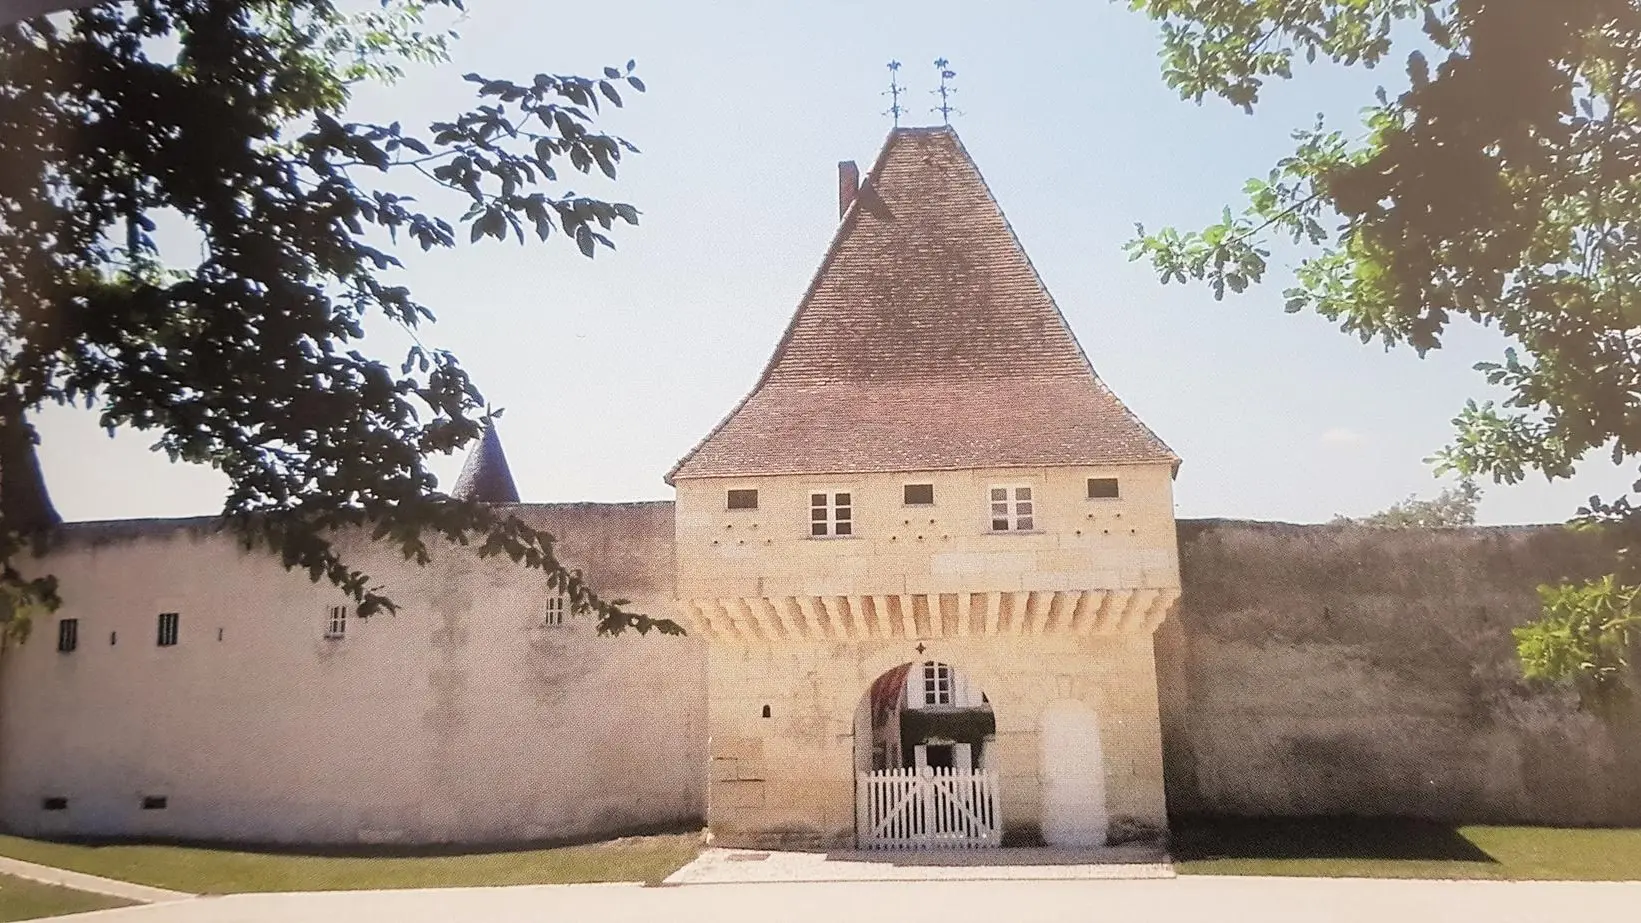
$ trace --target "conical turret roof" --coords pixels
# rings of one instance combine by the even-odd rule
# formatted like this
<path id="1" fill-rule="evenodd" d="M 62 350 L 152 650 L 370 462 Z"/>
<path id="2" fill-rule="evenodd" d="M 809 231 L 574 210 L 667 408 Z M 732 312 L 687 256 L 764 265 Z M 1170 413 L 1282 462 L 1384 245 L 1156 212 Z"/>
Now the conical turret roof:
<path id="1" fill-rule="evenodd" d="M 671 471 L 667 481 L 680 478 L 1179 462 L 1177 456 L 1100 381 L 956 134 L 950 127 L 897 129 L 890 134 L 758 384 L 747 398 Z"/>
<path id="2" fill-rule="evenodd" d="M 20 410 L 0 409 L 0 516 L 8 526 L 26 532 L 59 524 L 62 520 L 49 496 L 35 450 L 33 430 Z"/>
<path id="3" fill-rule="evenodd" d="M 480 440 L 466 460 L 452 492 L 454 498 L 490 503 L 519 503 L 519 495 L 494 424 L 486 428 Z"/>

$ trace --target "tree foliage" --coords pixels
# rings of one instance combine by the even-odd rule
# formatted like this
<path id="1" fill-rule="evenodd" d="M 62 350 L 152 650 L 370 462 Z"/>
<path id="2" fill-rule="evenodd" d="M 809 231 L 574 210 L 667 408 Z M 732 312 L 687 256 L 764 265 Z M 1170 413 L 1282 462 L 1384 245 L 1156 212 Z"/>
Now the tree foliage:
<path id="1" fill-rule="evenodd" d="M 636 209 L 560 188 L 566 179 L 596 170 L 611 178 L 633 144 L 595 129 L 601 109 L 644 87 L 631 62 L 593 77 L 544 73 L 522 82 L 466 74 L 479 99 L 471 109 L 425 126 L 351 121 L 344 115 L 352 92 L 362 81 L 392 81 L 412 62 L 444 62 L 451 33 L 427 27 L 429 13 L 461 9 L 461 0 L 388 0 L 352 13 L 327 0 L 133 0 L 0 28 L 0 400 L 18 422 L 22 413 L 52 403 L 93 407 L 106 428 L 146 431 L 173 461 L 210 465 L 229 477 L 222 522 L 245 542 L 346 591 L 363 614 L 395 604 L 332 545 L 333 530 L 363 529 L 419 564 L 428 562 L 430 539 L 470 544 L 544 573 L 546 587 L 566 593 L 576 611 L 596 613 L 601 631 L 681 629 L 600 597 L 555 555 L 553 537 L 500 510 L 439 493 L 423 459 L 461 449 L 480 434 L 490 415 L 482 394 L 450 353 L 417 342 L 401 363 L 371 355 L 362 343 L 367 323 L 387 321 L 418 335 L 434 314 L 393 278 L 401 249 L 562 235 L 589 257 L 613 243 L 607 232 L 638 221 Z M 1 582 L 12 599 L 56 604 L 53 585 L 24 580 L 16 566 L 30 523 L 0 521 Z M 155 231 L 162 216 L 183 220 L 200 234 L 199 252 L 164 251 Z M 465 212 L 447 217 L 417 200 L 418 191 L 465 202 Z"/>
<path id="2" fill-rule="evenodd" d="M 1501 403 L 1467 403 L 1456 416 L 1456 439 L 1438 455 L 1442 468 L 1513 484 L 1531 471 L 1562 479 L 1586 456 L 1605 453 L 1617 464 L 1634 464 L 1641 451 L 1641 51 L 1641 7 L 1629 0 L 1131 0 L 1162 25 L 1164 78 L 1190 100 L 1215 95 L 1252 112 L 1267 79 L 1289 77 L 1298 58 L 1370 67 L 1393 58 L 1406 65 L 1407 90 L 1370 101 L 1362 128 L 1349 130 L 1317 122 L 1294 133 L 1295 148 L 1265 176 L 1247 181 L 1244 204 L 1200 231 L 1140 231 L 1130 255 L 1150 261 L 1165 282 L 1200 280 L 1219 298 L 1262 281 L 1277 241 L 1301 254 L 1285 298 L 1288 312 L 1315 311 L 1368 342 L 1410 346 L 1422 355 L 1438 347 L 1449 324 L 1464 320 L 1496 328 L 1513 343 L 1499 361 L 1479 365 L 1488 382 L 1509 392 Z M 1591 498 L 1579 521 L 1616 530 L 1625 539 L 1615 587 L 1636 586 L 1641 512 L 1622 498 Z M 1596 598 L 1573 594 L 1557 605 L 1578 605 Z"/>
<path id="3" fill-rule="evenodd" d="M 1641 618 L 1637 614 L 1637 598 L 1641 588 L 1621 585 L 1610 575 L 1599 580 L 1576 585 L 1540 586 L 1539 590 L 1545 613 L 1542 619 L 1514 630 L 1524 674 L 1530 679 L 1571 681 L 1584 701 L 1605 708 L 1633 692 L 1641 665 Z"/>
<path id="4" fill-rule="evenodd" d="M 1435 498 L 1425 499 L 1411 496 L 1379 512 L 1360 518 L 1337 516 L 1333 522 L 1341 524 L 1355 524 L 1388 528 L 1442 528 L 1474 525 L 1481 492 L 1474 480 L 1466 478 L 1454 487 L 1444 488 Z"/>

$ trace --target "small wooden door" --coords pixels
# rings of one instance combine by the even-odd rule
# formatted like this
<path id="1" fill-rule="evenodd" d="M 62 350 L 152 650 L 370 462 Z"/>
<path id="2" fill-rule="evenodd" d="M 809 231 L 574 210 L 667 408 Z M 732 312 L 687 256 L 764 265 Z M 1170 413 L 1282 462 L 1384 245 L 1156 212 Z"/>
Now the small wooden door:
<path id="1" fill-rule="evenodd" d="M 1104 762 L 1098 720 L 1092 709 L 1079 701 L 1061 700 L 1050 704 L 1043 713 L 1040 726 L 1042 805 L 1041 831 L 1045 842 L 1052 846 L 1104 846 L 1108 819 L 1105 798 Z"/>

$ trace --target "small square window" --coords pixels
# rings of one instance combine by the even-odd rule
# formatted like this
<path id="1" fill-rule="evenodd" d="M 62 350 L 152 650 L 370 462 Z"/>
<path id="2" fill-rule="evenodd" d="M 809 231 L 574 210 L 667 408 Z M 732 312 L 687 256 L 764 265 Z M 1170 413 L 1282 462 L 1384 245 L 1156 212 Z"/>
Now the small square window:
<path id="1" fill-rule="evenodd" d="M 903 501 L 905 505 L 932 505 L 934 501 L 934 486 L 930 484 L 906 484 L 903 490 Z"/>
<path id="2" fill-rule="evenodd" d="M 348 607 L 340 605 L 329 607 L 324 638 L 332 640 L 339 640 L 345 638 L 347 629 L 348 615 Z"/>
<path id="3" fill-rule="evenodd" d="M 556 594 L 547 598 L 545 602 L 545 611 L 543 625 L 547 627 L 557 627 L 565 625 L 566 604 L 567 600 L 563 594 Z"/>
<path id="4" fill-rule="evenodd" d="M 1087 483 L 1087 495 L 1089 499 L 1104 498 L 1119 498 L 1118 478 L 1088 478 Z"/>
<path id="5" fill-rule="evenodd" d="M 58 628 L 57 651 L 64 653 L 69 653 L 77 649 L 78 637 L 78 620 L 74 618 L 59 619 Z"/>
<path id="6" fill-rule="evenodd" d="M 756 510 L 758 506 L 758 491 L 754 489 L 732 489 L 727 492 L 727 508 L 731 510 Z"/>
<path id="7" fill-rule="evenodd" d="M 179 627 L 180 617 L 178 613 L 161 613 L 158 617 L 158 625 L 157 642 L 158 646 L 174 646 L 178 644 L 179 636 Z"/>

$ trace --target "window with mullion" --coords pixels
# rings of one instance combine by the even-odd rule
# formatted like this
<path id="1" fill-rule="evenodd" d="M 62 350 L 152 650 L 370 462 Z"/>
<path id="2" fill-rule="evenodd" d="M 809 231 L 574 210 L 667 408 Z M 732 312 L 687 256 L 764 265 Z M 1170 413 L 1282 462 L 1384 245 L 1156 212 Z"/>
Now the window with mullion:
<path id="1" fill-rule="evenodd" d="M 952 675 L 950 666 L 927 661 L 924 665 L 924 702 L 928 705 L 953 705 Z"/>
<path id="2" fill-rule="evenodd" d="M 848 492 L 817 491 L 810 493 L 810 537 L 824 537 L 833 536 L 845 537 L 853 535 L 852 494 Z"/>
<path id="3" fill-rule="evenodd" d="M 1033 489 L 1028 486 L 991 487 L 989 494 L 991 530 L 995 532 L 1022 531 L 1035 531 Z"/>

